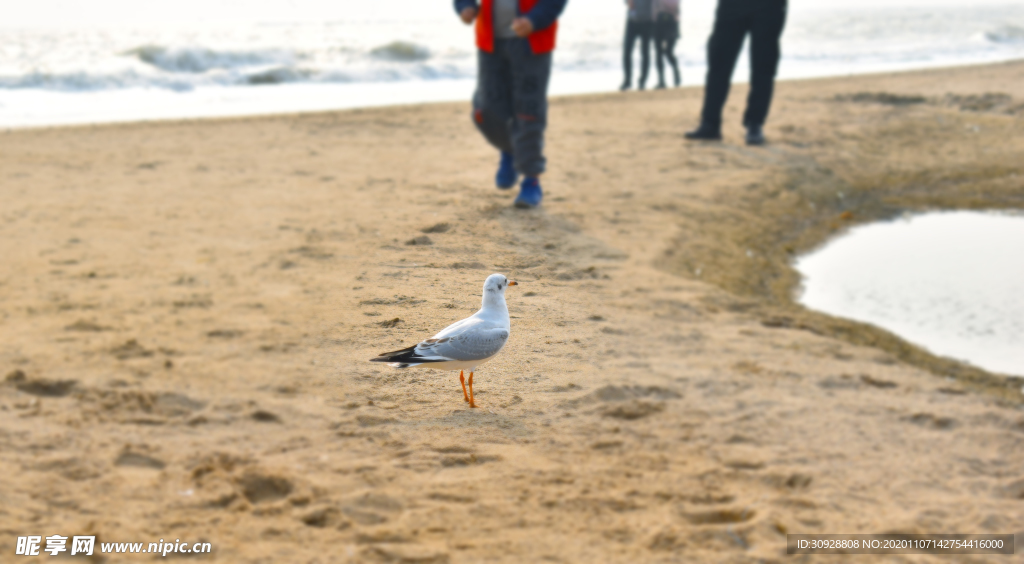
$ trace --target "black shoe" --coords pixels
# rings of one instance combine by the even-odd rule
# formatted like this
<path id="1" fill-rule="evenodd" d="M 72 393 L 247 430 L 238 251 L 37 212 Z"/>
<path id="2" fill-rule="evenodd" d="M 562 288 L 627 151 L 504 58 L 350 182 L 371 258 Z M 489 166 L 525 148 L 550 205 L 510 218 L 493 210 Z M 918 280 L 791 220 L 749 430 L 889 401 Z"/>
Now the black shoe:
<path id="1" fill-rule="evenodd" d="M 766 140 L 762 130 L 762 126 L 758 125 L 751 125 L 747 127 L 747 132 L 745 136 L 746 144 L 752 146 L 758 146 L 766 144 Z"/>
<path id="2" fill-rule="evenodd" d="M 625 81 L 620 87 L 620 91 L 625 91 L 629 90 L 631 86 L 629 81 Z"/>
<path id="3" fill-rule="evenodd" d="M 655 89 L 660 90 L 666 89 L 667 87 L 665 83 L 663 82 L 659 82 L 655 88 Z"/>
<path id="4" fill-rule="evenodd" d="M 720 130 L 703 125 L 694 130 L 686 132 L 683 136 L 687 139 L 694 140 L 717 141 L 722 141 L 722 136 Z"/>

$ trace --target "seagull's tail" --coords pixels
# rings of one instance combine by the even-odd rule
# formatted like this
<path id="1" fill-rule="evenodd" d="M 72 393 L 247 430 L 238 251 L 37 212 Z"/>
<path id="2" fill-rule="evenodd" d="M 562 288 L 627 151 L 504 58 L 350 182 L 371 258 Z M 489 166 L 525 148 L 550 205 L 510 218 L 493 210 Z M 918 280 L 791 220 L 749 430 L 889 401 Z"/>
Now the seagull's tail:
<path id="1" fill-rule="evenodd" d="M 382 353 L 374 358 L 370 359 L 371 362 L 384 362 L 395 368 L 405 368 L 417 366 L 424 363 L 416 361 L 420 359 L 415 352 L 416 345 L 404 349 Z"/>

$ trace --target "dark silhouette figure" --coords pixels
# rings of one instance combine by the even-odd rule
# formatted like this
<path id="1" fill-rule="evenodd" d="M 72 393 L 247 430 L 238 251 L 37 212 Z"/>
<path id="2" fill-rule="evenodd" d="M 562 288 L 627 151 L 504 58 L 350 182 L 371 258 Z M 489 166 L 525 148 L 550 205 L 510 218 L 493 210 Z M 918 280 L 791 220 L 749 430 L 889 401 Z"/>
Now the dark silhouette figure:
<path id="1" fill-rule="evenodd" d="M 731 78 L 745 37 L 750 34 L 750 57 L 751 62 L 750 91 L 742 124 L 747 128 L 746 141 L 748 145 L 762 145 L 765 141 L 762 129 L 769 112 L 780 54 L 779 42 L 787 16 L 787 0 L 719 0 L 713 31 L 708 43 L 708 68 L 703 109 L 699 129 L 685 133 L 688 139 L 721 140 L 721 114 L 730 89 Z"/>
<path id="2" fill-rule="evenodd" d="M 650 49 L 654 31 L 653 10 L 653 0 L 626 0 L 629 9 L 625 33 L 623 61 L 624 75 L 624 81 L 620 89 L 625 90 L 630 89 L 632 82 L 632 55 L 636 41 L 640 39 L 641 65 L 638 86 L 640 90 L 644 90 L 650 65 Z"/>
<path id="3" fill-rule="evenodd" d="M 654 13 L 654 39 L 656 55 L 656 65 L 659 80 L 657 89 L 667 88 L 664 77 L 664 60 L 667 59 L 674 74 L 674 84 L 677 88 L 681 83 L 681 76 L 677 60 L 674 53 L 676 43 L 680 37 L 680 21 L 679 0 L 655 0 Z"/>

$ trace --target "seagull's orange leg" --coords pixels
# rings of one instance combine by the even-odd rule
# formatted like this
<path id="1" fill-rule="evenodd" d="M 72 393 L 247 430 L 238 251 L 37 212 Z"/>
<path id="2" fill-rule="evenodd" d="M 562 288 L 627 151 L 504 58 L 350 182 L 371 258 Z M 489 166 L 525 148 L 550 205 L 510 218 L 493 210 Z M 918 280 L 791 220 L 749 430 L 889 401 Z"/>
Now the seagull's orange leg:
<path id="1" fill-rule="evenodd" d="M 466 388 L 466 384 L 464 376 L 464 371 L 460 371 L 460 380 L 464 394 L 464 401 L 472 403 L 470 397 L 467 393 Z M 471 372 L 470 381 L 470 387 L 472 382 L 472 374 Z"/>
<path id="2" fill-rule="evenodd" d="M 476 408 L 479 407 L 475 404 L 473 396 L 473 377 L 474 373 L 471 371 L 469 378 L 469 396 L 468 400 L 471 408 Z"/>

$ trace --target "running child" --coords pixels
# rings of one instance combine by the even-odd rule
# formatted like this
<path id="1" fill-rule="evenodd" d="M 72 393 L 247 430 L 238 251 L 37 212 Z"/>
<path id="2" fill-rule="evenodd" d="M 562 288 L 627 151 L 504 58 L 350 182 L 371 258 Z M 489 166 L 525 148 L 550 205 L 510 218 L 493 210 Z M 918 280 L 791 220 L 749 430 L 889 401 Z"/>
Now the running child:
<path id="1" fill-rule="evenodd" d="M 476 44 L 478 48 L 478 80 L 473 102 L 473 121 L 488 142 L 502 153 L 495 183 L 499 189 L 511 189 L 523 175 L 515 205 L 520 208 L 534 208 L 540 204 L 543 196 L 539 178 L 545 170 L 544 137 L 547 121 L 547 91 L 557 31 L 557 21 L 568 0 L 479 0 L 454 0 L 455 10 L 466 25 L 476 21 Z"/>

